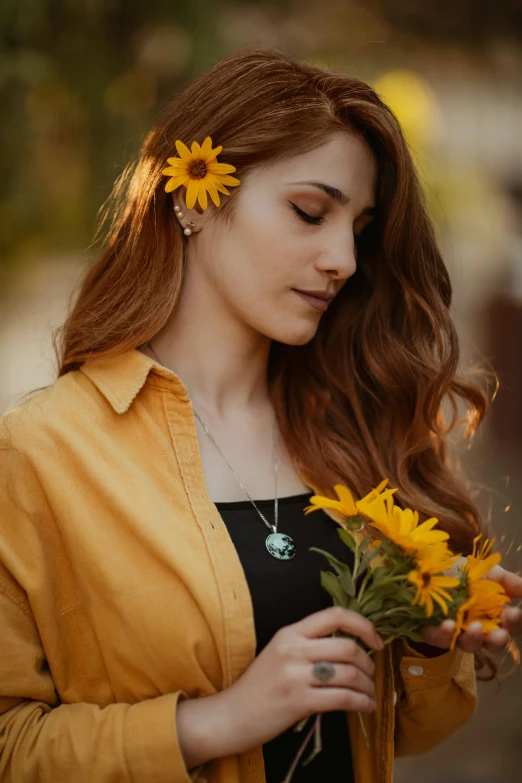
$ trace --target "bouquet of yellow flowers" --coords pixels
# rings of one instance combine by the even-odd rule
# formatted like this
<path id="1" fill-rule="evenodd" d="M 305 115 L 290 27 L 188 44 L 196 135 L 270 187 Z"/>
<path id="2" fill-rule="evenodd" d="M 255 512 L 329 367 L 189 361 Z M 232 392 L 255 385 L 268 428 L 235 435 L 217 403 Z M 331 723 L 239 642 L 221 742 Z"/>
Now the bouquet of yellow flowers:
<path id="1" fill-rule="evenodd" d="M 424 626 L 440 624 L 446 617 L 456 620 L 450 649 L 454 648 L 461 631 L 474 621 L 480 621 L 484 633 L 500 627 L 501 615 L 505 603 L 511 600 L 501 585 L 484 577 L 491 568 L 501 560 L 501 554 L 491 552 L 494 541 L 485 540 L 480 546 L 481 534 L 475 538 L 472 554 L 465 559 L 448 548 L 449 534 L 437 528 L 438 519 L 433 517 L 419 524 L 419 512 L 394 505 L 393 494 L 397 489 L 385 489 L 389 479 L 385 479 L 363 499 L 355 501 L 347 487 L 339 484 L 334 487 L 338 500 L 314 494 L 304 514 L 320 509 L 332 509 L 344 519 L 337 533 L 353 553 L 352 567 L 323 550 L 313 547 L 309 550 L 323 554 L 333 570 L 321 572 L 321 584 L 332 596 L 334 604 L 359 612 L 371 621 L 386 644 L 398 638 L 407 638 L 415 642 L 424 641 L 419 632 Z M 307 765 L 321 749 L 319 713 L 315 722 L 315 748 L 303 764 Z M 302 746 L 284 782 L 289 783 L 299 757 L 304 750 Z M 308 717 L 295 726 L 295 731 L 301 731 Z M 342 631 L 336 631 L 333 636 L 350 636 Z M 367 531 L 369 525 L 379 538 Z M 365 736 L 362 716 L 358 713 Z"/>

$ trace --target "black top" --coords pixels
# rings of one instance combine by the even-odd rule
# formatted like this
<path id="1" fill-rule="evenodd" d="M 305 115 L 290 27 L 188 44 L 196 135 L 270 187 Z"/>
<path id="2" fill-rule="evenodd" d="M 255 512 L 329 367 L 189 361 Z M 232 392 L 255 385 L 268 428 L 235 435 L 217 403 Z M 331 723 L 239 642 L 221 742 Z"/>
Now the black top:
<path id="1" fill-rule="evenodd" d="M 268 643 L 279 628 L 301 620 L 306 616 L 332 605 L 333 599 L 320 583 L 320 571 L 332 570 L 327 560 L 321 553 L 307 551 L 313 546 L 323 549 L 350 565 L 354 562 L 352 552 L 341 540 L 337 532 L 339 525 L 320 509 L 304 516 L 303 510 L 309 503 L 311 492 L 279 498 L 278 532 L 290 535 L 298 550 L 291 560 L 278 560 L 266 550 L 265 540 L 271 532 L 259 516 L 250 501 L 222 502 L 214 503 L 224 521 L 241 560 L 252 598 L 257 643 L 256 657 Z M 338 779 L 346 783 L 354 782 L 346 711 L 324 712 L 321 721 L 322 750 L 304 768 L 301 764 L 314 749 L 314 737 L 310 739 L 293 775 L 291 783 L 316 783 L 323 780 Z M 282 783 L 294 758 L 312 725 L 312 716 L 300 732 L 293 732 L 293 726 L 263 745 L 266 783 Z M 274 501 L 269 499 L 254 501 L 270 524 L 274 523 Z"/>

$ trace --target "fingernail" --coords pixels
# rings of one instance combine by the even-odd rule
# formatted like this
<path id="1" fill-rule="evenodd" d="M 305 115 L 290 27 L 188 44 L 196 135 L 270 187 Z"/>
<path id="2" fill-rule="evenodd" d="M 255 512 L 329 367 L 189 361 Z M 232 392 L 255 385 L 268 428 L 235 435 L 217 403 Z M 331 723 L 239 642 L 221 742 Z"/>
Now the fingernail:
<path id="1" fill-rule="evenodd" d="M 384 649 L 385 644 L 381 636 L 377 634 L 378 649 L 380 650 Z"/>

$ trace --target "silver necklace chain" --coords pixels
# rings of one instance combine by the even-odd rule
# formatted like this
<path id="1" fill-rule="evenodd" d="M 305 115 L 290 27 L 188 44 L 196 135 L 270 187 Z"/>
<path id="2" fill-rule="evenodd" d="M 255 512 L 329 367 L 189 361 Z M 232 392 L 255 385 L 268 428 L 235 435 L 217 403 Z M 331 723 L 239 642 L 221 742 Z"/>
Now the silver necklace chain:
<path id="1" fill-rule="evenodd" d="M 236 480 L 250 501 L 265 524 L 273 533 L 277 533 L 278 519 L 278 506 L 277 481 L 279 458 L 276 452 L 275 446 L 276 434 L 276 425 L 274 422 L 274 482 L 275 486 L 274 509 L 274 526 L 269 522 L 261 512 L 238 477 L 216 442 L 208 428 L 193 406 L 194 415 L 198 418 L 206 433 L 228 466 Z M 161 365 L 165 366 L 149 342 L 144 345 L 149 347 L 155 358 Z"/>

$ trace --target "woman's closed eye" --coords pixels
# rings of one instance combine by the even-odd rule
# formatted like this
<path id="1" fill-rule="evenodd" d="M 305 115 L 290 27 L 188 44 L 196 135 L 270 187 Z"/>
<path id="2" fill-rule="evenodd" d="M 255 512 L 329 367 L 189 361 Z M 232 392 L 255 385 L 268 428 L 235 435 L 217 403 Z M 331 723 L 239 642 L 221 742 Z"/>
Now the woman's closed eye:
<path id="1" fill-rule="evenodd" d="M 324 220 L 324 216 L 312 216 L 302 210 L 295 204 L 293 202 L 289 202 L 293 209 L 295 214 L 300 221 L 305 222 L 310 225 L 320 225 Z M 366 238 L 367 234 L 363 229 L 358 233 L 354 235 L 355 242 L 358 244 L 362 242 Z"/>
<path id="2" fill-rule="evenodd" d="M 298 219 L 311 225 L 320 225 L 324 220 L 324 216 L 312 216 L 300 209 L 297 205 L 292 202 L 289 202 L 293 208 L 294 212 Z"/>

